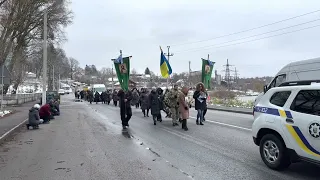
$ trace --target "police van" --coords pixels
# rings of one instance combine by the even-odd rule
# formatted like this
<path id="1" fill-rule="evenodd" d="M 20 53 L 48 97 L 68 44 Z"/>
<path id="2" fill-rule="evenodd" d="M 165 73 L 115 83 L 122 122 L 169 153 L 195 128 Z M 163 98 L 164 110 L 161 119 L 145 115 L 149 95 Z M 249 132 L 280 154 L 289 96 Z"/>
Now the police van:
<path id="1" fill-rule="evenodd" d="M 267 91 L 254 108 L 254 122 L 252 128 L 252 132 L 254 143 L 260 147 L 260 155 L 265 164 L 271 169 L 280 170 L 287 168 L 292 163 L 302 161 L 306 161 L 320 165 L 320 81 L 302 81 L 298 82 L 288 82 L 283 84 L 279 87 L 273 88 Z"/>
<path id="2" fill-rule="evenodd" d="M 305 81 L 316 80 L 314 79 L 320 76 L 320 58 L 313 58 L 315 59 L 311 59 L 294 62 L 288 64 L 281 69 L 275 76 L 269 84 L 264 86 L 264 93 L 259 94 L 259 95 L 255 100 L 255 105 L 262 98 L 263 94 L 267 92 L 269 89 L 280 86 L 282 84 L 287 82 L 300 81 Z"/>

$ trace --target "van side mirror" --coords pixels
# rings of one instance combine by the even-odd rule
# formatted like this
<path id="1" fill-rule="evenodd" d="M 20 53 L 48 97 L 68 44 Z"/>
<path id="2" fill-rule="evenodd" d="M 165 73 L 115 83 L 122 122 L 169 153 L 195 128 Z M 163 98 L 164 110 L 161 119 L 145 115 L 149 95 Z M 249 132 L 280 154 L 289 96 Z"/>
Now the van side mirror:
<path id="1" fill-rule="evenodd" d="M 267 85 L 265 85 L 264 88 L 264 93 L 266 93 L 268 89 Z"/>

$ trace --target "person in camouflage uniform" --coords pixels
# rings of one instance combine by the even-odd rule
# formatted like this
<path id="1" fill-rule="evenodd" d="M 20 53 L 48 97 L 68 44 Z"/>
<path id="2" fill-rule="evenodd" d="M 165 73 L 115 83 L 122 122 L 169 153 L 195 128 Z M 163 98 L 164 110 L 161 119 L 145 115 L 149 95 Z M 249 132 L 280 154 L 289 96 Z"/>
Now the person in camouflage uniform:
<path id="1" fill-rule="evenodd" d="M 171 118 L 170 106 L 169 108 L 168 103 L 166 100 L 169 93 L 169 91 L 170 90 L 166 89 L 162 99 L 164 105 L 164 109 L 163 109 L 166 114 L 166 118 Z"/>
<path id="2" fill-rule="evenodd" d="M 173 89 L 170 90 L 166 96 L 165 100 L 167 105 L 170 107 L 170 108 L 172 119 L 173 126 L 178 126 L 178 124 L 177 122 L 179 118 L 179 109 L 178 111 L 179 105 L 179 100 L 178 102 L 179 95 L 180 93 L 178 89 L 178 85 L 175 84 Z"/>

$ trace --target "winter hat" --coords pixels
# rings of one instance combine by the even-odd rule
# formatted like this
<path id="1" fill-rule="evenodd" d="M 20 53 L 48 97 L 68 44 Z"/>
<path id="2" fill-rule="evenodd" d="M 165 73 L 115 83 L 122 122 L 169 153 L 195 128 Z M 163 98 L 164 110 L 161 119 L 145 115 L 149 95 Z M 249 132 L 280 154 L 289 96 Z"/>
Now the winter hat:
<path id="1" fill-rule="evenodd" d="M 35 104 L 33 107 L 36 109 L 40 109 L 40 105 L 39 104 Z"/>

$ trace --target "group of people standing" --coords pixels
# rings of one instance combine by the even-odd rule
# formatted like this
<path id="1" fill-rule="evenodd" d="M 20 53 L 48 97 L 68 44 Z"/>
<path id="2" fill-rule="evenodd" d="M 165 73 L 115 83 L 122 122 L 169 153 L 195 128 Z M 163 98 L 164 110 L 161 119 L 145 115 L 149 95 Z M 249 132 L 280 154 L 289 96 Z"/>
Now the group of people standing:
<path id="1" fill-rule="evenodd" d="M 102 104 L 106 104 L 110 105 L 111 101 L 113 101 L 114 106 L 118 106 L 119 97 L 118 96 L 118 92 L 117 90 L 113 90 L 109 89 L 105 91 L 100 93 L 96 91 L 97 92 L 94 92 L 90 90 L 84 91 L 85 90 L 79 91 L 75 91 L 75 98 L 78 99 L 82 99 L 87 101 L 91 103 L 89 104 L 92 104 L 92 102 L 96 102 L 97 105 L 100 102 L 104 103 Z"/>

